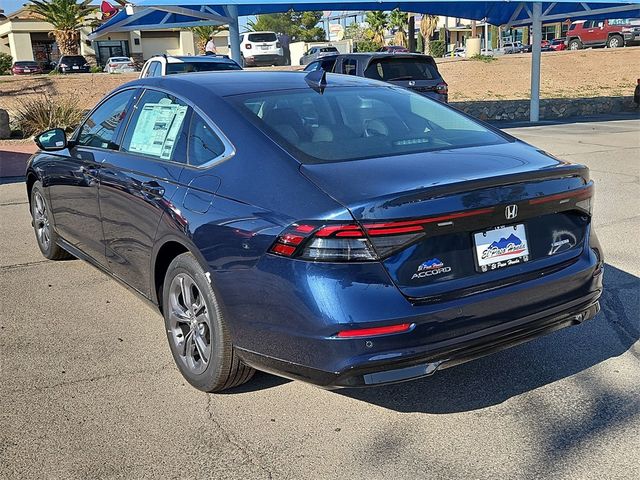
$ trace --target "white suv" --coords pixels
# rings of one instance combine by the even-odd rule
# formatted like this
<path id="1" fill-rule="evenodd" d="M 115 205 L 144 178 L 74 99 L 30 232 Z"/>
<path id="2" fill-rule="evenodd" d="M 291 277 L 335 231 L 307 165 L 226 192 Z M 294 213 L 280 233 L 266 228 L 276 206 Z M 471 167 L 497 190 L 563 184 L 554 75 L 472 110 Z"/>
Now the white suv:
<path id="1" fill-rule="evenodd" d="M 270 65 L 284 65 L 285 61 L 283 51 L 275 33 L 263 31 L 265 32 L 248 32 L 240 35 L 241 51 L 243 61 L 245 66 Z"/>
<path id="2" fill-rule="evenodd" d="M 138 78 L 154 77 L 174 74 L 210 71 L 233 70 L 240 70 L 242 69 L 238 63 L 226 56 L 220 55 L 186 56 L 178 56 L 156 55 L 146 61 Z"/>

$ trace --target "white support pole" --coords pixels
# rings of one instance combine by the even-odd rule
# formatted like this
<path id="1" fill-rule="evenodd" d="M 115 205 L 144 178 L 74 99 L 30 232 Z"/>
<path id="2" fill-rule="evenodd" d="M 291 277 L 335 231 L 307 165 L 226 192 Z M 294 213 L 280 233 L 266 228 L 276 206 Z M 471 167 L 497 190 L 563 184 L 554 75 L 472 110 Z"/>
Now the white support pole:
<path id="1" fill-rule="evenodd" d="M 485 33 L 485 48 L 486 52 L 484 53 L 488 53 L 490 48 L 489 45 L 489 36 L 488 21 L 486 17 L 485 19 L 485 23 L 484 27 Z"/>
<path id="2" fill-rule="evenodd" d="M 532 55 L 531 72 L 530 117 L 530 122 L 535 122 L 539 121 L 540 92 L 541 54 L 542 23 L 541 19 L 542 13 L 542 3 L 538 2 L 533 4 L 532 21 Z"/>
<path id="3" fill-rule="evenodd" d="M 230 20 L 229 23 L 229 41 L 231 58 L 242 65 L 240 45 L 240 37 L 237 6 L 229 4 L 226 8 Z"/>

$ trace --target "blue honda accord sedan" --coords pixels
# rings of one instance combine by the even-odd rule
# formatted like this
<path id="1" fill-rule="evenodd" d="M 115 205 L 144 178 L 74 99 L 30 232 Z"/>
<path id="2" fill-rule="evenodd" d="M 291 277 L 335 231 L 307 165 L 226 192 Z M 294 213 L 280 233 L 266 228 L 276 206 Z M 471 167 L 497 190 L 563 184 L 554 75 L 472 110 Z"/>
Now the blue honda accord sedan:
<path id="1" fill-rule="evenodd" d="M 103 99 L 69 138 L 57 128 L 36 137 L 40 150 L 29 160 L 26 181 L 37 242 L 44 256 L 55 260 L 73 256 L 87 261 L 130 288 L 162 313 L 170 349 L 181 373 L 195 388 L 217 392 L 246 382 L 257 369 L 331 388 L 370 386 L 418 378 L 592 318 L 599 311 L 604 257 L 591 224 L 593 186 L 587 167 L 567 163 L 438 102 L 399 87 L 367 79 L 316 72 L 234 72 L 230 71 L 141 79 L 119 87 Z"/>

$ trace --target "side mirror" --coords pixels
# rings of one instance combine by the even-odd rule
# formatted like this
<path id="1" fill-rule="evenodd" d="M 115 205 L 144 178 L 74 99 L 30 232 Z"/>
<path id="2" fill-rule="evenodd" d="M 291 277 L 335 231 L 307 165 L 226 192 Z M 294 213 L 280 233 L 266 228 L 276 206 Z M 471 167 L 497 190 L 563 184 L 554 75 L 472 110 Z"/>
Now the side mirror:
<path id="1" fill-rule="evenodd" d="M 55 128 L 46 131 L 40 134 L 35 137 L 35 142 L 39 149 L 46 151 L 58 151 L 67 148 L 67 143 L 66 133 L 61 128 Z"/>

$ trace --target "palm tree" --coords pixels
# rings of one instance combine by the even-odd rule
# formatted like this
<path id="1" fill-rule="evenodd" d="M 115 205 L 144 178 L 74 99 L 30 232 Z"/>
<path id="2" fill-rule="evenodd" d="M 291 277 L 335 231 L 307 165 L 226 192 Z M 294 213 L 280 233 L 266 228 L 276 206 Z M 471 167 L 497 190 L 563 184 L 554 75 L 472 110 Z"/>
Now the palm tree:
<path id="1" fill-rule="evenodd" d="M 420 26 L 420 31 L 424 39 L 424 53 L 430 54 L 430 39 L 433 34 L 437 28 L 438 20 L 439 20 L 438 16 L 432 15 L 422 15 Z"/>
<path id="2" fill-rule="evenodd" d="M 96 20 L 88 18 L 95 11 L 96 7 L 91 4 L 92 0 L 81 0 L 79 4 L 76 0 L 32 0 L 26 7 L 31 11 L 53 26 L 54 30 L 50 33 L 54 38 L 62 55 L 73 55 L 78 54 L 80 35 L 80 29 L 94 22 Z"/>
<path id="3" fill-rule="evenodd" d="M 389 26 L 396 29 L 396 32 L 394 36 L 394 44 L 399 45 L 405 47 L 407 46 L 407 35 L 405 30 L 408 25 L 408 18 L 407 14 L 403 13 L 399 9 L 395 9 L 390 13 L 389 20 Z"/>
<path id="4" fill-rule="evenodd" d="M 388 25 L 388 16 L 386 12 L 378 11 L 371 11 L 367 12 L 365 20 L 368 23 L 369 27 L 373 33 L 373 41 L 381 46 L 384 45 L 384 34 L 386 29 Z"/>
<path id="5" fill-rule="evenodd" d="M 197 45 L 199 53 L 204 54 L 207 42 L 211 36 L 228 29 L 227 25 L 200 25 L 202 26 L 190 27 L 189 29 L 197 38 Z"/>

